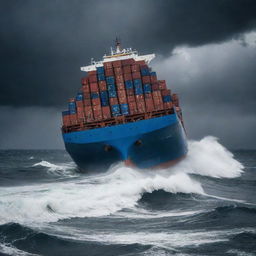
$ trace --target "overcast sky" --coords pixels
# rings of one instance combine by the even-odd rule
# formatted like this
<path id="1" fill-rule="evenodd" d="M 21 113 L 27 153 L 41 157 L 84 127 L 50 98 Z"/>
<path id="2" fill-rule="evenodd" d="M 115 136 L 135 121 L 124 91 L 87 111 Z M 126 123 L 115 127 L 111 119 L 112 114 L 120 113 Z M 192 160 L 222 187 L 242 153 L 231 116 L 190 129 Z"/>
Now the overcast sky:
<path id="1" fill-rule="evenodd" d="M 80 80 L 83 75 L 79 67 L 87 65 L 92 57 L 99 59 L 108 51 L 116 36 L 120 36 L 123 46 L 136 48 L 141 54 L 156 53 L 158 57 L 150 64 L 157 71 L 159 79 L 166 79 L 169 87 L 180 95 L 188 136 L 192 139 L 198 139 L 210 134 L 220 138 L 221 143 L 230 148 L 256 148 L 256 8 L 256 2 L 252 0 L 225 0 L 221 1 L 203 0 L 159 0 L 99 1 L 95 0 L 89 1 L 48 0 L 36 1 L 19 0 L 13 1 L 0 1 L 0 64 L 1 68 L 0 105 L 1 127 L 0 148 L 63 148 L 60 132 L 60 111 L 65 108 L 67 99 L 75 95 L 80 86 Z"/>

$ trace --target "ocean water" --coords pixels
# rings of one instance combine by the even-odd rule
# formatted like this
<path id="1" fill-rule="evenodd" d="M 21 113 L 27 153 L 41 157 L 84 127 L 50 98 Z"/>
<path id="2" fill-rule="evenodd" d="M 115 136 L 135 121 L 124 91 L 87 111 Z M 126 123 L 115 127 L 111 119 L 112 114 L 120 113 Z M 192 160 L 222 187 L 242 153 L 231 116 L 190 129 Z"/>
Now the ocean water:
<path id="1" fill-rule="evenodd" d="M 126 167 L 120 163 L 112 166 L 106 173 L 89 176 L 78 171 L 75 165 L 65 151 L 23 150 L 12 150 L 0 151 L 0 255 L 124 255 L 128 256 L 137 255 L 212 255 L 249 256 L 256 255 L 256 151 L 228 151 L 213 137 L 205 137 L 201 141 L 189 141 L 189 152 L 188 157 L 174 167 L 163 170 L 138 170 Z"/>

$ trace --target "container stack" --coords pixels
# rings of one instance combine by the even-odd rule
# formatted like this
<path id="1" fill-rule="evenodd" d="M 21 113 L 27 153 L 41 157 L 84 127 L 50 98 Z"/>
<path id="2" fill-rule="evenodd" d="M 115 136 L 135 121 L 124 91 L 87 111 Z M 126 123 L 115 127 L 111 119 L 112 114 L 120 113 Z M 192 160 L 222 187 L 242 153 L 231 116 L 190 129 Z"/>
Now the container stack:
<path id="1" fill-rule="evenodd" d="M 171 95 L 171 91 L 167 89 L 165 80 L 157 80 L 156 72 L 152 72 L 150 68 L 145 63 L 145 61 L 136 61 L 133 59 L 127 59 L 123 60 L 118 60 L 110 62 L 106 62 L 95 70 L 88 72 L 88 76 L 82 78 L 82 87 L 76 97 L 69 100 L 68 111 L 63 111 L 63 122 L 64 126 L 76 125 L 82 123 L 98 122 L 121 116 L 134 115 L 157 111 L 172 109 L 173 105 L 178 106 L 178 98 L 176 94 Z"/>

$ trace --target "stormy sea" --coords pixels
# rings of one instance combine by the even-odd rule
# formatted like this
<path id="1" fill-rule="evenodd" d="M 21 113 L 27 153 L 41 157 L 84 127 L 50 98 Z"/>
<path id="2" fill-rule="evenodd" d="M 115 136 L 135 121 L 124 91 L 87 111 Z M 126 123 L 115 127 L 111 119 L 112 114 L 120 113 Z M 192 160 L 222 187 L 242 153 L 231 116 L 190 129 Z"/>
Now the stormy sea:
<path id="1" fill-rule="evenodd" d="M 244 150 L 228 151 L 215 137 L 206 137 L 201 140 L 189 142 L 189 154 L 182 162 L 168 169 L 158 170 L 140 170 L 129 168 L 117 163 L 104 173 L 89 176 L 79 171 L 67 153 L 63 150 L 0 150 L 0 255 L 112 255 L 178 255 L 212 255 L 249 256 L 256 255 L 256 150 Z"/>

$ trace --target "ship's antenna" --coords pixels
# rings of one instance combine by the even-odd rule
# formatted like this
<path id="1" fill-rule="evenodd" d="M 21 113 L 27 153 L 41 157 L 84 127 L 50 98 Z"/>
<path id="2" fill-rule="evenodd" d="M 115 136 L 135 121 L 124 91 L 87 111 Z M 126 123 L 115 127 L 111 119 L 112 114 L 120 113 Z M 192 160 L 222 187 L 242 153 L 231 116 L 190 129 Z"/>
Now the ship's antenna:
<path id="1" fill-rule="evenodd" d="M 120 53 L 121 51 L 121 43 L 119 38 L 118 40 L 117 36 L 115 42 L 116 49 L 116 53 Z"/>

